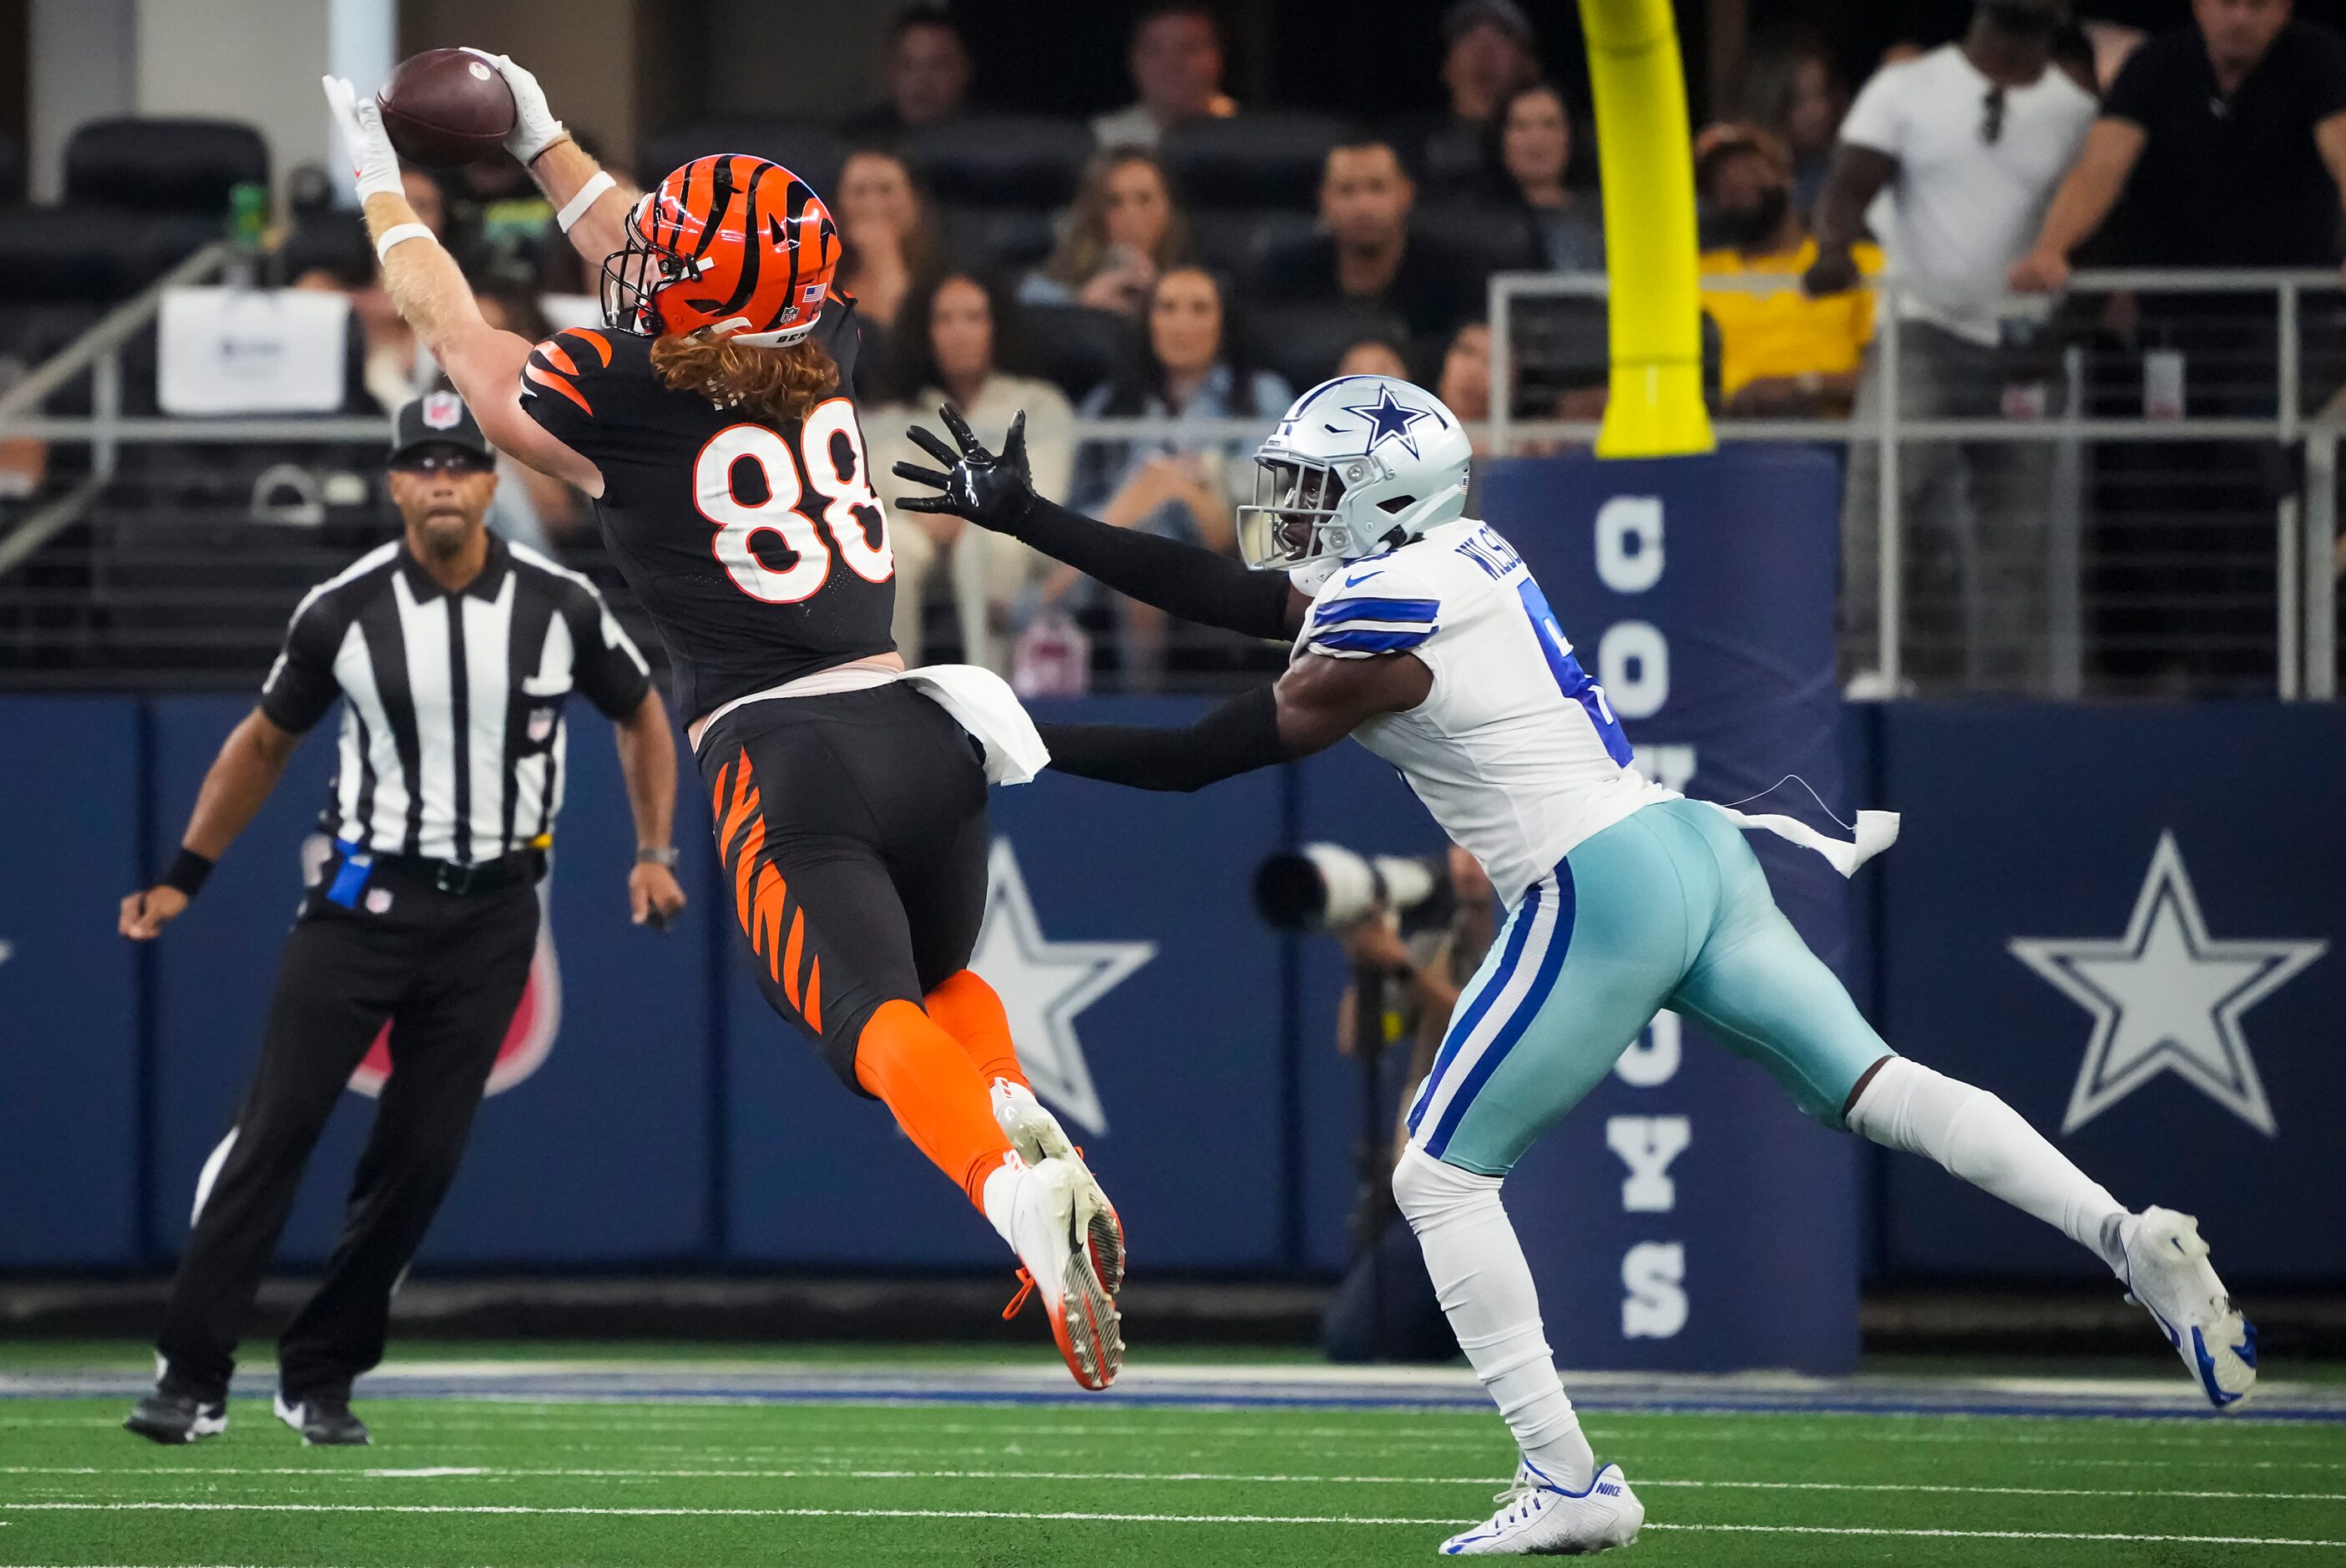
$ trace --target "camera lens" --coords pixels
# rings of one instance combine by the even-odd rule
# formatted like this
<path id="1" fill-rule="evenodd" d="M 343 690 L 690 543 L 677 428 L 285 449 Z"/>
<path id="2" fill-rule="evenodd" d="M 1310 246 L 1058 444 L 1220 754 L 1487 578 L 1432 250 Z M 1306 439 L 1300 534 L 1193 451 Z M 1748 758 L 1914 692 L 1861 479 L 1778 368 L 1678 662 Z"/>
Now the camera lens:
<path id="1" fill-rule="evenodd" d="M 1258 912 L 1267 923 L 1277 929 L 1300 932 L 1322 929 L 1328 904 L 1328 887 L 1317 865 L 1307 855 L 1282 852 L 1270 857 L 1260 865 L 1254 876 L 1252 892 Z"/>

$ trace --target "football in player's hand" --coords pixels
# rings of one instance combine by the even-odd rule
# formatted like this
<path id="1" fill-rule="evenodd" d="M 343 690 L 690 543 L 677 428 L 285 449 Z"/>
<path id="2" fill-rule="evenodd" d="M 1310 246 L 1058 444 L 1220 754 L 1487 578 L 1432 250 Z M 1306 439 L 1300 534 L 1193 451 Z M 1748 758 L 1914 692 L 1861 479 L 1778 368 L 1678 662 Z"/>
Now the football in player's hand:
<path id="1" fill-rule="evenodd" d="M 431 168 L 454 168 L 496 154 L 515 126 L 516 111 L 513 96 L 495 67 L 465 49 L 442 48 L 417 54 L 402 62 L 378 96 L 383 125 L 394 149 L 407 162 Z"/>

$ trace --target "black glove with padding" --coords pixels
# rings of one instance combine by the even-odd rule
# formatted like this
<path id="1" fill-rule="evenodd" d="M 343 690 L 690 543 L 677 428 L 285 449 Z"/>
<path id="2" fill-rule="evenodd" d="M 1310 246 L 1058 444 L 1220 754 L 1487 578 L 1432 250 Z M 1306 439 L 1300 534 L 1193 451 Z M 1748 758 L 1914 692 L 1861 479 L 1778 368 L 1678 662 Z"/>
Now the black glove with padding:
<path id="1" fill-rule="evenodd" d="M 1179 540 L 1154 535 L 1141 529 L 1114 526 L 1067 509 L 1035 493 L 1026 455 L 1023 410 L 1013 419 L 1000 455 L 988 453 L 959 413 L 942 406 L 938 414 L 961 448 L 957 453 L 921 425 L 909 427 L 908 437 L 946 468 L 942 472 L 899 461 L 892 468 L 897 477 L 938 490 L 895 503 L 903 510 L 957 515 L 986 529 L 1014 536 L 1041 554 L 1068 565 L 1122 594 L 1188 620 L 1261 638 L 1290 640 L 1300 624 L 1302 596 L 1293 593 L 1284 574 L 1250 571 L 1239 562 Z"/>
<path id="2" fill-rule="evenodd" d="M 925 428 L 915 424 L 907 429 L 908 437 L 946 468 L 943 473 L 902 461 L 892 466 L 897 477 L 935 488 L 941 494 L 909 497 L 897 503 L 903 510 L 958 515 L 989 530 L 1015 535 L 1035 500 L 1025 443 L 1025 412 L 1020 410 L 1008 428 L 1002 454 L 993 454 L 981 443 L 962 416 L 950 406 L 940 406 L 939 416 L 962 450 L 957 453 Z"/>

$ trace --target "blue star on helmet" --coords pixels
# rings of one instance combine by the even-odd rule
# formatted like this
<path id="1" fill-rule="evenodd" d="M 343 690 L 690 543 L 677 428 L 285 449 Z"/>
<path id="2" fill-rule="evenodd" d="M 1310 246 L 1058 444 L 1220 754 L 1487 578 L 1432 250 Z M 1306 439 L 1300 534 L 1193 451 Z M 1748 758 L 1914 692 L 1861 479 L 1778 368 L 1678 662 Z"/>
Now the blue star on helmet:
<path id="1" fill-rule="evenodd" d="M 1409 407 L 1394 399 L 1390 385 L 1378 386 L 1378 402 L 1372 405 L 1344 405 L 1344 412 L 1352 412 L 1370 422 L 1372 428 L 1366 450 L 1372 452 L 1385 439 L 1398 439 L 1413 458 L 1421 455 L 1409 429 L 1415 421 L 1435 417 L 1431 410 Z"/>

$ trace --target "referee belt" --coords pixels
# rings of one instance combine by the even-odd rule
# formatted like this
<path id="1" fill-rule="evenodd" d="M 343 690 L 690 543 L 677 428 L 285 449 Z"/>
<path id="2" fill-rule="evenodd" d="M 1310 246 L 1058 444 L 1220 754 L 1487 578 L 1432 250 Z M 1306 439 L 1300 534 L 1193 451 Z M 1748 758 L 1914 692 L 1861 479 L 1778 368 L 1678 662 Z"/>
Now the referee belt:
<path id="1" fill-rule="evenodd" d="M 494 860 L 468 865 L 434 858 L 377 852 L 371 856 L 371 869 L 400 880 L 419 882 L 453 896 L 466 897 L 488 893 L 519 883 L 535 882 L 542 877 L 546 859 L 543 850 L 528 849 Z M 338 843 L 336 848 L 347 864 L 355 852 Z"/>

